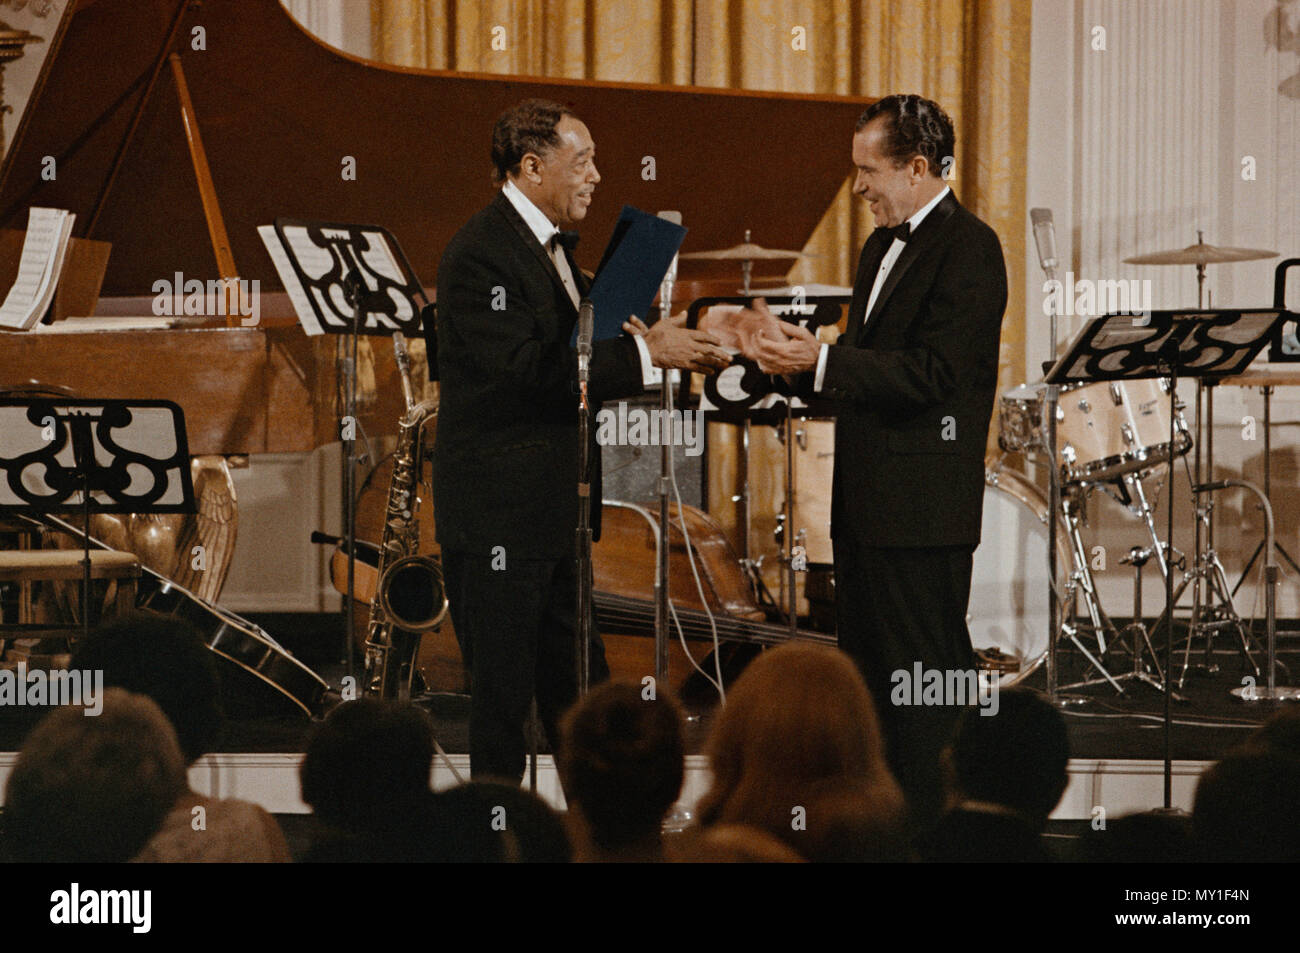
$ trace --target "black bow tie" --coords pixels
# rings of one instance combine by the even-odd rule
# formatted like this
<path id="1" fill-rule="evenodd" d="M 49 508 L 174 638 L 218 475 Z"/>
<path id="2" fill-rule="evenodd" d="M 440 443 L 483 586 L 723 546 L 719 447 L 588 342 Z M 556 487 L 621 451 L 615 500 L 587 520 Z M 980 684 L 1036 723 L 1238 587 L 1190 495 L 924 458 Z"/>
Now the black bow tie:
<path id="1" fill-rule="evenodd" d="M 550 247 L 553 251 L 557 245 L 561 245 L 571 252 L 575 250 L 579 240 L 579 233 L 575 231 L 557 231 L 552 237 L 550 241 Z"/>
<path id="2" fill-rule="evenodd" d="M 908 241 L 911 231 L 911 227 L 910 222 L 906 221 L 898 226 L 890 227 L 882 227 L 879 231 L 883 234 L 886 239 L 886 248 L 896 239 L 903 242 Z"/>

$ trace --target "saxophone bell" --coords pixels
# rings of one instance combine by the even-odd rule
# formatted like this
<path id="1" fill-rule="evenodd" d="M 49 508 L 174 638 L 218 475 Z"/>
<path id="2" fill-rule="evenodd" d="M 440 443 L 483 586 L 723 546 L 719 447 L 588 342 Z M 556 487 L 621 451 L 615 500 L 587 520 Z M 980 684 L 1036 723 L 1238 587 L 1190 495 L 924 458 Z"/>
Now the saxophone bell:
<path id="1" fill-rule="evenodd" d="M 438 561 L 426 555 L 411 554 L 397 560 L 387 566 L 378 586 L 376 598 L 385 615 L 399 628 L 412 632 L 424 632 L 437 628 L 445 618 L 449 605 L 445 592 L 442 569 Z"/>

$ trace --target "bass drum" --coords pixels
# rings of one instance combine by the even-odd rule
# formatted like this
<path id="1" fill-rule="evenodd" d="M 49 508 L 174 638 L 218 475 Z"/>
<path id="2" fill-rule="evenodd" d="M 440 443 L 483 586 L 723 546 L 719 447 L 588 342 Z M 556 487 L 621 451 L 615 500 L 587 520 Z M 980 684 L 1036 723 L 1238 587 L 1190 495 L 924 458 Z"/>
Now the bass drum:
<path id="1" fill-rule="evenodd" d="M 999 687 L 1009 687 L 1028 677 L 1044 662 L 1047 653 L 1049 624 L 1047 503 L 1039 489 L 1014 470 L 986 470 L 981 542 L 974 555 L 971 588 L 967 620 L 979 667 L 1000 670 Z M 1064 579 L 1071 566 L 1068 536 L 1057 524 L 1058 574 Z"/>

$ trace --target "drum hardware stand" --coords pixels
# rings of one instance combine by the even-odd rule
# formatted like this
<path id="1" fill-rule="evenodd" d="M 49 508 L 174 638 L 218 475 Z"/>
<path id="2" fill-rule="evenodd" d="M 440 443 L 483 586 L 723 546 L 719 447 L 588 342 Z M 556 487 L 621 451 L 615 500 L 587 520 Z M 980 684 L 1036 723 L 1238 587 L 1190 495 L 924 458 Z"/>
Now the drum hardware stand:
<path id="1" fill-rule="evenodd" d="M 1133 472 L 1123 476 L 1123 484 L 1130 498 L 1129 508 L 1141 518 L 1152 544 L 1146 547 L 1131 547 L 1128 555 L 1120 560 L 1122 564 L 1133 565 L 1135 570 L 1135 582 L 1133 619 L 1123 632 L 1131 636 L 1130 653 L 1133 664 L 1132 671 L 1116 676 L 1120 680 L 1136 679 L 1143 682 L 1163 693 L 1165 689 L 1165 675 L 1157 653 L 1150 640 L 1150 632 L 1159 627 L 1164 615 L 1149 629 L 1143 620 L 1141 587 L 1143 567 L 1153 556 L 1163 579 L 1168 574 L 1171 565 L 1180 568 L 1185 567 L 1185 556 L 1160 540 L 1154 522 L 1154 508 L 1146 497 L 1142 473 Z M 1142 639 L 1157 674 L 1153 677 L 1144 669 L 1138 635 Z M 1187 700 L 1177 692 L 1172 692 L 1173 698 L 1181 703 Z M 1171 456 L 1169 467 L 1172 474 L 1173 461 Z M 1187 582 L 1177 591 L 1180 596 Z"/>
<path id="2" fill-rule="evenodd" d="M 1075 569 L 1068 576 L 1065 586 L 1067 597 L 1063 604 L 1074 605 L 1076 594 L 1081 593 L 1092 622 L 1090 627 L 1081 627 L 1071 619 L 1062 619 L 1059 629 L 1052 630 L 1068 639 L 1100 674 L 1101 678 L 1081 681 L 1060 687 L 1067 689 L 1079 688 L 1107 682 L 1121 695 L 1125 690 L 1107 670 L 1101 661 L 1088 650 L 1078 636 L 1082 628 L 1090 628 L 1097 639 L 1100 653 L 1104 654 L 1106 650 L 1104 631 L 1116 632 L 1116 628 L 1102 609 L 1088 563 L 1079 530 L 1080 520 L 1078 503 L 1080 494 L 1077 490 L 1062 496 L 1059 512 L 1070 540 Z M 1077 704 L 1087 700 L 1081 696 L 1073 696 L 1079 698 L 1079 702 L 1066 702 L 1063 704 Z M 1055 541 L 1051 540 L 1048 545 L 1055 549 Z M 1053 668 L 1053 679 L 1059 676 Z M 1054 598 L 1057 589 L 1053 586 Z"/>
<path id="3" fill-rule="evenodd" d="M 1207 547 L 1196 554 L 1193 570 L 1188 574 L 1178 592 L 1180 596 L 1188 581 L 1194 581 L 1192 614 L 1184 647 L 1182 666 L 1177 682 L 1179 688 L 1184 687 L 1189 669 L 1198 669 L 1212 674 L 1219 670 L 1212 658 L 1214 636 L 1220 629 L 1230 629 L 1237 633 L 1241 654 L 1257 678 L 1261 673 L 1251 653 L 1252 635 L 1234 607 L 1225 570 L 1213 545 L 1209 540 L 1212 503 L 1206 506 L 1197 508 L 1197 524 L 1206 528 Z M 1204 664 L 1192 666 L 1190 659 L 1194 640 L 1200 632 L 1205 633 Z M 1196 485 L 1197 495 L 1207 492 L 1206 487 L 1217 486 L 1213 483 Z M 1202 598 L 1201 591 L 1203 587 L 1208 598 Z"/>
<path id="4" fill-rule="evenodd" d="M 1220 628 L 1235 627 L 1239 633 L 1243 655 L 1259 674 L 1249 651 L 1245 626 L 1235 611 L 1227 591 L 1226 574 L 1215 550 L 1210 548 L 1198 553 L 1190 572 L 1185 569 L 1185 559 L 1181 566 L 1183 575 L 1174 592 L 1172 603 L 1176 604 L 1188 586 L 1193 584 L 1192 627 L 1189 631 L 1181 673 L 1177 683 L 1179 689 L 1184 688 L 1188 667 L 1192 635 L 1198 628 L 1207 631 L 1207 658 L 1213 632 Z M 1144 550 L 1143 564 L 1153 555 L 1162 578 L 1167 577 L 1172 569 L 1166 553 L 1177 553 L 1160 539 L 1154 521 L 1154 507 L 1147 499 L 1141 477 L 1135 473 L 1125 475 L 1123 482 L 1133 502 L 1130 508 L 1141 518 L 1152 544 Z M 1199 591 L 1207 587 L 1223 603 L 1212 610 L 1222 616 L 1214 622 L 1200 622 L 1207 605 Z M 1207 508 L 1197 508 L 1198 546 L 1209 515 Z M 1158 628 L 1165 619 L 1163 613 L 1153 628 Z M 1193 486 L 1193 492 L 1200 496 L 1200 485 Z M 1210 456 L 1210 447 L 1207 442 L 1206 457 Z M 1198 459 L 1200 442 L 1196 444 Z M 1174 692 L 1176 700 L 1184 700 Z M 1209 671 L 1217 671 L 1217 667 L 1210 667 Z M 1173 461 L 1169 461 L 1171 475 Z M 1174 411 L 1178 409 L 1175 400 Z"/>
<path id="5" fill-rule="evenodd" d="M 1264 441 L 1263 472 L 1263 490 L 1265 497 L 1271 501 L 1271 398 L 1274 388 L 1270 383 L 1260 387 L 1263 398 L 1264 415 L 1263 419 Z M 1251 555 L 1230 594 L 1235 596 L 1264 550 L 1265 541 L 1261 538 Z M 1297 574 L 1300 574 L 1300 568 L 1281 542 L 1274 541 L 1278 551 Z"/>
<path id="6" fill-rule="evenodd" d="M 1120 680 L 1140 681 L 1163 693 L 1165 689 L 1165 676 L 1150 638 L 1148 630 L 1143 620 L 1142 605 L 1142 577 L 1144 565 L 1154 554 L 1162 565 L 1165 559 L 1160 547 L 1134 547 L 1130 549 L 1128 556 L 1122 558 L 1120 563 L 1134 566 L 1134 581 L 1133 615 L 1131 623 L 1122 631 L 1132 639 L 1129 646 L 1133 669 L 1116 677 Z M 1143 650 L 1150 656 L 1156 675 L 1152 675 L 1147 671 L 1143 661 Z"/>
<path id="7" fill-rule="evenodd" d="M 1146 516 L 1153 543 L 1159 543 L 1157 562 L 1163 576 L 1168 577 L 1170 568 L 1182 570 L 1182 576 L 1172 593 L 1171 605 L 1175 605 L 1189 586 L 1195 582 L 1206 583 L 1223 594 L 1228 590 L 1226 576 L 1215 552 L 1210 552 L 1208 561 L 1194 560 L 1194 569 L 1186 570 L 1185 558 L 1175 561 L 1168 560 L 1164 554 L 1166 546 L 1157 539 L 1148 508 Z M 1243 622 L 1234 614 L 1229 618 L 1222 618 L 1216 621 L 1198 623 L 1201 629 L 1212 632 L 1220 628 L 1234 627 L 1238 633 L 1242 655 L 1258 678 L 1261 673 L 1250 652 L 1248 642 L 1249 634 Z M 1184 687 L 1189 665 L 1191 639 L 1190 634 L 1184 645 L 1183 667 L 1176 683 L 1179 689 Z M 1154 631 L 1167 622 L 1168 607 L 1150 629 Z M 1214 484 L 1199 485 L 1202 492 L 1206 492 L 1205 488 Z M 1204 518 L 1203 511 L 1198 511 L 1198 521 Z M 1217 671 L 1217 666 L 1213 666 L 1209 671 Z M 1198 611 L 1194 604 L 1193 611 Z"/>
<path id="8" fill-rule="evenodd" d="M 1057 546 L 1057 523 L 1063 512 L 1060 469 L 1057 462 L 1057 429 L 1060 389 L 1056 383 L 1048 382 L 1043 406 L 1049 490 L 1048 499 L 1048 568 L 1049 630 L 1045 669 L 1046 693 L 1049 702 L 1058 708 L 1085 704 L 1088 698 L 1075 694 L 1063 694 L 1058 689 L 1057 640 L 1065 634 L 1094 665 L 1099 665 L 1087 652 L 1079 641 L 1072 625 L 1067 625 L 1063 618 Z M 1056 255 L 1054 225 L 1050 209 L 1031 209 L 1036 245 L 1042 269 L 1049 281 L 1059 281 L 1058 262 Z M 1053 296 L 1050 317 L 1049 361 L 1044 365 L 1045 372 L 1058 361 L 1058 313 L 1057 296 Z M 1066 591 L 1072 596 L 1076 582 L 1072 576 L 1066 581 Z"/>
<path id="9" fill-rule="evenodd" d="M 1271 501 L 1271 399 L 1274 388 L 1273 383 L 1265 383 L 1260 389 L 1263 397 L 1264 415 L 1264 460 L 1263 464 L 1264 494 Z M 1300 266 L 1300 258 L 1290 258 L 1279 263 L 1275 269 L 1273 307 L 1285 309 L 1287 274 L 1291 268 Z M 1269 360 L 1283 362 L 1295 359 L 1283 345 L 1283 336 L 1280 332 L 1270 346 Z M 1234 595 L 1243 583 L 1263 549 L 1265 541 L 1261 540 L 1252 554 L 1236 585 L 1232 591 Z M 1294 571 L 1300 574 L 1300 567 L 1281 543 L 1275 541 L 1279 553 L 1283 556 Z"/>
<path id="10" fill-rule="evenodd" d="M 1268 496 L 1252 483 L 1236 480 L 1223 480 L 1202 485 L 1197 488 L 1207 493 L 1230 487 L 1238 487 L 1253 493 L 1258 497 L 1265 516 L 1265 616 L 1268 669 L 1267 684 L 1264 688 L 1254 685 L 1245 685 L 1232 689 L 1230 694 L 1247 701 L 1300 701 L 1300 688 L 1280 687 L 1276 685 L 1276 594 L 1279 572 L 1274 553 L 1275 535 L 1274 515 Z M 1223 576 L 1220 565 L 1219 576 Z M 1226 588 L 1226 579 L 1222 580 Z"/>
<path id="11" fill-rule="evenodd" d="M 1221 629 L 1236 630 L 1243 657 L 1258 678 L 1261 673 L 1249 648 L 1253 637 L 1235 608 L 1226 573 L 1215 547 L 1213 510 L 1215 505 L 1212 499 L 1202 505 L 1200 501 L 1206 486 L 1213 486 L 1214 456 L 1213 432 L 1214 380 L 1198 380 L 1197 407 L 1197 432 L 1204 428 L 1204 475 L 1201 469 L 1201 455 L 1197 453 L 1195 470 L 1198 482 L 1193 488 L 1196 504 L 1196 553 L 1193 572 L 1193 606 L 1184 648 L 1182 665 L 1177 683 L 1180 689 L 1184 687 L 1189 668 L 1212 673 L 1219 671 L 1212 655 L 1215 634 Z M 1204 664 L 1191 665 L 1191 651 L 1196 636 L 1201 633 L 1205 634 Z M 1205 416 L 1201 418 L 1202 392 L 1205 396 L 1204 404 Z"/>
<path id="12" fill-rule="evenodd" d="M 798 639 L 798 602 L 796 584 L 794 516 L 793 457 L 795 440 L 802 442 L 807 438 L 802 430 L 795 433 L 792 400 L 786 399 L 785 404 L 785 417 L 777 436 L 785 446 L 785 478 L 783 512 L 779 520 L 778 530 L 782 544 L 783 578 L 787 587 L 788 599 L 787 620 L 790 640 Z M 803 531 L 797 533 L 802 544 Z"/>

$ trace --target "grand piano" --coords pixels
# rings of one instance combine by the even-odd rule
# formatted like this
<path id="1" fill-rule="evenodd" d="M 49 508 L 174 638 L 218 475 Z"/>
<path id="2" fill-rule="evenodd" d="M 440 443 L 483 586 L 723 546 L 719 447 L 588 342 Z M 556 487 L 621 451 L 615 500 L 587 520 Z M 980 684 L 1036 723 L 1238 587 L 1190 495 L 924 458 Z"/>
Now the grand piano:
<path id="1" fill-rule="evenodd" d="M 593 267 L 624 203 L 647 210 L 678 209 L 689 231 L 683 252 L 737 245 L 746 233 L 769 247 L 802 248 L 849 174 L 846 138 L 864 102 L 840 97 L 458 73 L 391 66 L 342 53 L 307 33 L 276 0 L 74 0 L 63 15 L 42 72 L 0 170 L 0 228 L 23 230 L 33 204 L 76 212 L 74 236 L 112 243 L 97 312 L 101 315 L 148 315 L 158 280 L 256 279 L 262 293 L 259 324 L 245 328 L 237 315 L 191 315 L 182 327 L 152 330 L 103 327 L 77 332 L 75 315 L 59 333 L 0 333 L 0 391 L 24 385 L 67 389 L 85 397 L 169 399 L 185 410 L 191 454 L 224 456 L 307 451 L 339 440 L 338 337 L 304 335 L 255 229 L 282 217 L 383 225 L 397 237 L 424 286 L 434 286 L 439 256 L 457 229 L 492 197 L 488 148 L 493 121 L 504 109 L 527 97 L 547 97 L 570 105 L 594 132 L 603 179 L 584 227 L 579 264 Z M 395 434 L 402 401 L 396 366 L 387 347 L 374 347 L 373 386 L 363 396 L 359 417 L 370 435 Z M 725 275 L 708 263 L 683 261 L 679 287 Z M 655 177 L 643 178 L 645 156 L 654 156 Z"/>

